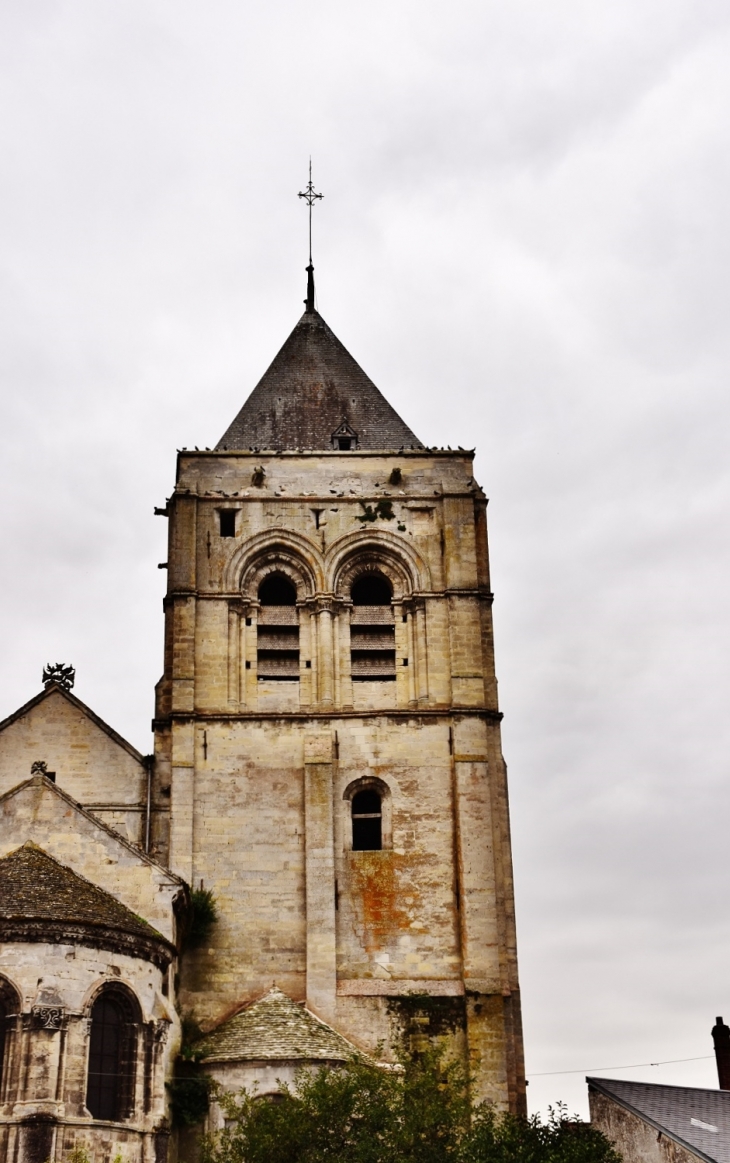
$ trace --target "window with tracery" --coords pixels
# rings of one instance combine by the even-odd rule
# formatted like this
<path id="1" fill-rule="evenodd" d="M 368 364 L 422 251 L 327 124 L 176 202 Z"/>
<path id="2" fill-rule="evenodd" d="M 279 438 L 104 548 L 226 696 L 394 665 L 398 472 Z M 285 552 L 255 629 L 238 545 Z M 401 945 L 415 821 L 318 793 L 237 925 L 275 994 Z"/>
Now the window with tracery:
<path id="1" fill-rule="evenodd" d="M 99 995 L 91 1009 L 86 1105 L 93 1118 L 117 1122 L 130 1116 L 134 1106 L 134 1085 L 136 1066 L 137 1023 L 131 1001 L 121 990 L 107 989 Z"/>
<path id="2" fill-rule="evenodd" d="M 272 573 L 261 584 L 258 595 L 260 604 L 257 632 L 257 676 L 259 681 L 299 680 L 299 631 L 296 588 L 284 574 Z"/>
<path id="3" fill-rule="evenodd" d="M 396 676 L 395 631 L 391 584 L 381 572 L 369 571 L 360 575 L 352 585 L 351 594 L 353 605 L 350 632 L 351 660 L 351 676 L 353 681 L 394 681 Z"/>

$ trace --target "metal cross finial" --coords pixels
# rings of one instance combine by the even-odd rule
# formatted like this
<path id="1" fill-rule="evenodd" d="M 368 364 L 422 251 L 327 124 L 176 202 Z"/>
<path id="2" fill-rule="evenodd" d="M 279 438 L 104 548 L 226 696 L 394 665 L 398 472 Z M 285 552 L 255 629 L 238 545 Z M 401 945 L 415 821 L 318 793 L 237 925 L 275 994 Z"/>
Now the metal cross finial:
<path id="1" fill-rule="evenodd" d="M 315 192 L 312 180 L 312 165 L 310 156 L 309 167 L 309 180 L 304 192 L 299 192 L 298 196 L 307 202 L 309 209 L 309 259 L 310 267 L 312 264 L 312 208 L 316 200 L 321 200 L 325 195 Z"/>

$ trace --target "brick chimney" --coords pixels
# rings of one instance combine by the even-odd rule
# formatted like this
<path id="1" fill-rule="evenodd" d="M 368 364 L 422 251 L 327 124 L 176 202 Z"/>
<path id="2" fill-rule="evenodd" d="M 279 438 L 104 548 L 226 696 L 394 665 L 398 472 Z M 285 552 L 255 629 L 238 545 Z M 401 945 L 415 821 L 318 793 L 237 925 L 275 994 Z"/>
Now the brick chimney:
<path id="1" fill-rule="evenodd" d="M 723 1019 L 720 1015 L 716 1020 L 716 1024 L 712 1030 L 719 1081 L 719 1088 L 723 1090 L 730 1090 L 730 1027 L 723 1023 Z"/>

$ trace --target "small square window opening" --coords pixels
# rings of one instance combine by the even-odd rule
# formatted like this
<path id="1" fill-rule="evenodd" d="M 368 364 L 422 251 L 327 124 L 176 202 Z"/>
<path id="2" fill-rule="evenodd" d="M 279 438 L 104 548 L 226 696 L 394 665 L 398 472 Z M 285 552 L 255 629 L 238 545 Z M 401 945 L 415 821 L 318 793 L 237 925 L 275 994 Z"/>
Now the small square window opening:
<path id="1" fill-rule="evenodd" d="M 228 510 L 219 510 L 219 517 L 220 537 L 235 537 L 236 531 L 236 511 L 232 509 Z"/>

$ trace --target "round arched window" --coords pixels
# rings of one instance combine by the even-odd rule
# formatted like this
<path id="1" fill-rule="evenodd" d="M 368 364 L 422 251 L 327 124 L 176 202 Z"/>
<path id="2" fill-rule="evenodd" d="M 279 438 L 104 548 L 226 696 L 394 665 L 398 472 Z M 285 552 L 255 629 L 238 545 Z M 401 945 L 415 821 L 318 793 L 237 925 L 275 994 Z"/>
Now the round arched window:
<path id="1" fill-rule="evenodd" d="M 382 803 L 380 794 L 376 789 L 366 788 L 356 793 L 353 797 L 351 803 L 352 833 L 352 851 L 359 851 L 378 850 L 382 849 Z"/>
<path id="2" fill-rule="evenodd" d="M 134 1081 L 136 1062 L 136 1029 L 129 1001 L 116 990 L 105 990 L 98 997 L 91 1010 L 90 1037 L 86 1105 L 93 1118 L 102 1120 L 119 1121 L 130 1114 L 134 1104 Z"/>

